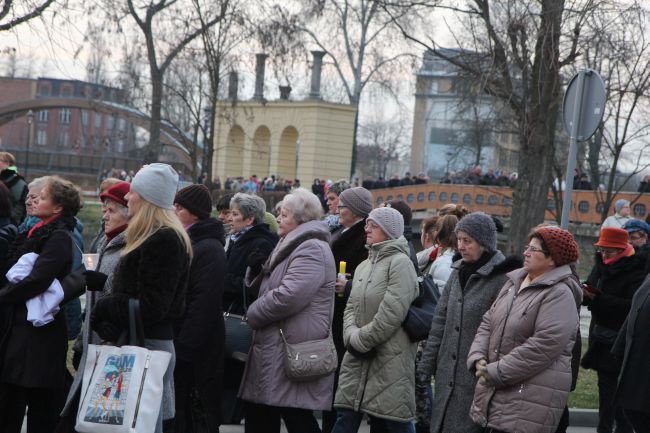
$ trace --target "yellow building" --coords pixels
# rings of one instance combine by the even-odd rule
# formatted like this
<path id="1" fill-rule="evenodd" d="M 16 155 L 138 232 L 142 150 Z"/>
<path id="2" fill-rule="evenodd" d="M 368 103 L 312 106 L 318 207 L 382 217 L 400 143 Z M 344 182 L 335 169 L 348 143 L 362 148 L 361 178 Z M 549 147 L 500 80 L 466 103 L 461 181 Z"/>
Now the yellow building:
<path id="1" fill-rule="evenodd" d="M 351 161 L 356 106 L 325 102 L 319 99 L 309 99 L 302 101 L 279 100 L 275 101 L 254 100 L 250 101 L 223 101 L 217 105 L 213 162 L 213 175 L 222 177 L 247 177 L 253 174 L 263 178 L 272 174 L 285 179 L 300 179 L 303 184 L 309 185 L 314 178 L 325 178 L 330 179 L 349 178 Z"/>

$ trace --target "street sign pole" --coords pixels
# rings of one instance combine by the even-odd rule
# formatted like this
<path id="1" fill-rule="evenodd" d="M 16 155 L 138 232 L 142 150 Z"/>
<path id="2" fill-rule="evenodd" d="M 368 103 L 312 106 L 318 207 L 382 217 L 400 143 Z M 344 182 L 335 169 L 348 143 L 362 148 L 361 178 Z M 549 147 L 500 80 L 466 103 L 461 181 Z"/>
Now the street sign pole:
<path id="1" fill-rule="evenodd" d="M 577 156 L 577 146 L 578 136 L 582 106 L 582 102 L 584 90 L 584 84 L 585 76 L 588 71 L 580 71 L 577 80 L 577 85 L 576 100 L 573 108 L 568 161 L 565 179 L 565 188 L 563 194 L 563 202 L 561 220 L 561 228 L 568 229 L 569 221 L 569 214 L 572 202 L 573 182 L 573 173 L 575 169 Z M 561 182 L 560 187 L 561 190 Z"/>
<path id="2" fill-rule="evenodd" d="M 586 141 L 592 136 L 598 127 L 603 117 L 606 100 L 606 93 L 603 80 L 597 72 L 590 69 L 586 69 L 579 72 L 573 77 L 565 93 L 562 117 L 565 129 L 570 136 L 570 144 L 565 183 L 561 220 L 562 229 L 568 229 L 570 212 L 572 207 L 573 175 L 576 165 L 578 141 Z"/>

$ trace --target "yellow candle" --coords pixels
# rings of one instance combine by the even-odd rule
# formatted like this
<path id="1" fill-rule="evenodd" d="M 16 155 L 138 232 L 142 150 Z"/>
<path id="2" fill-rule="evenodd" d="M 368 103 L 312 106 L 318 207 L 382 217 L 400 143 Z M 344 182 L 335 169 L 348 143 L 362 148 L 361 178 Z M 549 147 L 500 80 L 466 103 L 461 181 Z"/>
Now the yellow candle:
<path id="1" fill-rule="evenodd" d="M 345 275 L 346 273 L 346 269 L 347 263 L 344 261 L 340 261 L 339 266 L 339 274 Z"/>

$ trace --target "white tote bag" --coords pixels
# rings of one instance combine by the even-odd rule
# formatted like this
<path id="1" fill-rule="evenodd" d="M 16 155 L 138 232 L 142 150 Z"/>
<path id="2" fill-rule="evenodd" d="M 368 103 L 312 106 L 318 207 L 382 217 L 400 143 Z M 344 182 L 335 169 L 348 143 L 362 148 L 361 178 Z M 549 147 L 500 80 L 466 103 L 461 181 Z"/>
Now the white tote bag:
<path id="1" fill-rule="evenodd" d="M 172 356 L 169 352 L 150 350 L 143 347 L 132 345 L 114 346 L 89 344 L 84 371 L 75 429 L 81 433 L 154 433 L 161 406 L 163 391 L 163 378 Z M 135 332 L 139 316 L 139 308 L 136 302 L 129 302 L 130 326 L 130 343 L 134 344 L 136 333 L 140 336 L 140 344 L 144 347 L 144 340 L 141 332 Z"/>

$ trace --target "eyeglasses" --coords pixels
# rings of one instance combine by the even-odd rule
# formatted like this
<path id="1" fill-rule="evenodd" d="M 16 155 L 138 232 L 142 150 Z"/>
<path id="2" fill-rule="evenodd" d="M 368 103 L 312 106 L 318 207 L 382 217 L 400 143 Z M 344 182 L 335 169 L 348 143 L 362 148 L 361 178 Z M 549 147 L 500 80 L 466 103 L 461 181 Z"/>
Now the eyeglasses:
<path id="1" fill-rule="evenodd" d="M 535 247 L 531 245 L 526 245 L 524 248 L 523 252 L 525 253 L 525 252 L 529 251 L 532 253 L 540 252 L 544 254 L 544 255 L 548 255 L 548 252 L 540 248 Z"/>
<path id="2" fill-rule="evenodd" d="M 597 248 L 597 251 L 601 252 L 601 254 L 609 255 L 613 255 L 617 254 L 622 251 L 622 249 L 614 248 L 606 248 L 601 247 Z"/>
<path id="3" fill-rule="evenodd" d="M 647 236 L 647 235 L 643 233 L 634 233 L 629 235 L 630 240 L 640 240 L 648 237 Z"/>
<path id="4" fill-rule="evenodd" d="M 365 225 L 365 229 L 368 230 L 372 230 L 380 228 L 380 226 L 372 222 L 367 222 Z"/>
<path id="5" fill-rule="evenodd" d="M 344 209 L 348 208 L 348 206 L 342 205 L 339 204 L 338 207 L 338 209 Z"/>

